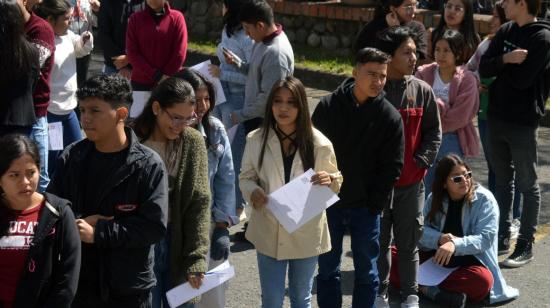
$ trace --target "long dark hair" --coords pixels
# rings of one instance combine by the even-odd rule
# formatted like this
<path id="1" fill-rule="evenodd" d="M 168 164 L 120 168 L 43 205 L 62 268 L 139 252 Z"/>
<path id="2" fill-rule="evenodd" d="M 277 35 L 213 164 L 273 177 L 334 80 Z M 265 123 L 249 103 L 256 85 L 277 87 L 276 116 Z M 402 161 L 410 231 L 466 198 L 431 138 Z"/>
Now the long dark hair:
<path id="1" fill-rule="evenodd" d="M 0 86 L 19 80 L 33 70 L 37 70 L 39 66 L 38 61 L 39 54 L 33 45 L 27 41 L 25 34 L 23 14 L 16 0 L 0 0 Z"/>
<path id="2" fill-rule="evenodd" d="M 206 88 L 208 92 L 210 103 L 210 107 L 205 113 L 202 118 L 201 123 L 204 129 L 206 136 L 206 146 L 211 145 L 211 127 L 209 119 L 210 113 L 215 106 L 215 90 L 213 84 L 198 72 L 192 69 L 188 68 L 184 68 L 175 74 L 174 77 L 183 79 L 189 83 L 192 87 L 195 93 L 201 88 Z"/>
<path id="3" fill-rule="evenodd" d="M 156 100 L 162 109 L 173 107 L 172 106 L 177 103 L 189 103 L 194 104 L 195 100 L 195 95 L 193 89 L 189 83 L 179 78 L 170 77 L 159 84 L 152 92 L 150 97 L 145 106 L 143 111 L 135 120 L 132 125 L 136 133 L 142 141 L 148 139 L 152 134 L 155 128 L 156 122 L 156 116 L 154 115 L 152 105 Z"/>
<path id="4" fill-rule="evenodd" d="M 288 89 L 292 94 L 295 104 L 298 109 L 298 113 L 296 121 L 296 131 L 295 144 L 300 153 L 300 157 L 305 171 L 315 167 L 313 126 L 311 121 L 305 88 L 300 80 L 291 76 L 289 76 L 275 83 L 267 99 L 266 109 L 263 123 L 262 124 L 262 143 L 260 155 L 258 159 L 259 168 L 261 169 L 263 162 L 268 136 L 271 129 L 276 130 L 276 121 L 273 114 L 272 108 L 275 96 L 278 91 L 283 88 Z"/>
<path id="5" fill-rule="evenodd" d="M 27 154 L 32 158 L 35 163 L 38 170 L 40 169 L 40 156 L 36 145 L 29 137 L 19 134 L 8 134 L 0 138 L 0 163 L 0 177 L 2 177 L 9 169 L 12 163 L 16 160 Z M 0 237 L 6 235 L 8 230 L 10 221 L 13 219 L 14 215 L 9 206 L 4 199 L 0 197 Z M 4 192 L 0 186 L 0 194 L 4 195 Z"/>
<path id="6" fill-rule="evenodd" d="M 451 154 L 442 158 L 437 164 L 434 180 L 432 186 L 432 201 L 430 210 L 427 216 L 428 221 L 432 222 L 438 212 L 443 213 L 443 200 L 450 197 L 445 187 L 448 178 L 455 166 L 464 166 L 469 172 L 471 169 L 467 163 L 462 160 L 458 155 Z M 464 199 L 470 206 L 473 200 L 475 189 L 475 184 L 473 176 L 470 180 L 470 187 L 464 198 Z"/>
<path id="7" fill-rule="evenodd" d="M 224 3 L 226 9 L 226 13 L 223 17 L 223 23 L 225 26 L 226 33 L 228 37 L 231 37 L 235 32 L 241 30 L 242 26 L 239 20 L 239 14 L 244 0 L 223 0 L 223 5 Z"/>
<path id="8" fill-rule="evenodd" d="M 396 8 L 402 5 L 405 0 L 379 0 L 375 10 L 374 18 L 380 18 L 383 16 L 385 17 L 390 11 L 390 7 L 392 6 Z"/>
<path id="9" fill-rule="evenodd" d="M 462 22 L 460 26 L 459 32 L 464 36 L 465 47 L 462 53 L 462 59 L 468 59 L 472 56 L 480 42 L 480 38 L 476 31 L 473 17 L 474 13 L 473 8 L 473 4 L 472 0 L 460 0 L 464 7 L 464 17 Z M 434 30 L 432 34 L 432 48 L 431 53 L 434 54 L 435 47 L 435 43 L 439 40 L 447 28 L 446 22 L 444 17 L 445 15 L 445 5 L 442 5 L 440 11 L 441 17 L 438 26 Z"/>
<path id="10" fill-rule="evenodd" d="M 503 0 L 500 0 L 496 2 L 495 1 L 494 8 L 496 11 L 501 25 L 509 21 L 506 17 L 505 11 L 503 7 Z"/>
<path id="11" fill-rule="evenodd" d="M 455 66 L 459 66 L 469 59 L 464 57 L 464 53 L 463 52 L 465 47 L 465 43 L 463 35 L 459 32 L 455 30 L 447 29 L 443 34 L 436 42 L 436 43 L 442 40 L 446 40 L 455 58 Z"/>
<path id="12" fill-rule="evenodd" d="M 66 14 L 71 8 L 71 4 L 66 0 L 44 0 L 35 6 L 33 10 L 36 14 L 47 21 L 48 17 L 53 17 L 56 21 L 57 18 Z"/>

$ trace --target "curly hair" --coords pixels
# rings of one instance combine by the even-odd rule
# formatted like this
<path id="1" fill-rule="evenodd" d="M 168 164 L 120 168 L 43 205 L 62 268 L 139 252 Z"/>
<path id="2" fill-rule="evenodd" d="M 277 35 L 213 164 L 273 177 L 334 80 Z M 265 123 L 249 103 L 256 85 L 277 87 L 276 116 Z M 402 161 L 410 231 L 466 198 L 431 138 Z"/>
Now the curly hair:
<path id="1" fill-rule="evenodd" d="M 114 108 L 125 107 L 129 108 L 133 101 L 132 94 L 132 90 L 129 81 L 125 78 L 117 74 L 112 75 L 98 75 L 91 78 L 86 81 L 83 87 L 80 88 L 77 92 L 77 97 L 79 101 L 89 98 L 95 98 L 100 99 L 110 104 Z"/>

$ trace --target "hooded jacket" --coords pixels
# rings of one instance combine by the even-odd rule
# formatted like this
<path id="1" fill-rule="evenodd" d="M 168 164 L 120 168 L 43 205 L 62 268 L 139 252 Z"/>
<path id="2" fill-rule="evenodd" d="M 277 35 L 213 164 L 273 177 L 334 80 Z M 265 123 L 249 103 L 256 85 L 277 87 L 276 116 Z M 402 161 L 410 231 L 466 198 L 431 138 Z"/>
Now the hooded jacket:
<path id="1" fill-rule="evenodd" d="M 403 122 L 399 113 L 385 98 L 384 92 L 360 105 L 356 104 L 353 92 L 355 82 L 354 78 L 349 78 L 331 94 L 321 99 L 312 116 L 313 123 L 333 144 L 339 168 L 344 179 L 339 195 L 340 199 L 334 206 L 348 208 L 366 207 L 373 213 L 378 213 L 391 201 L 392 189 L 400 174 L 403 164 L 404 142 Z"/>
<path id="2" fill-rule="evenodd" d="M 29 252 L 25 269 L 17 286 L 16 296 L 12 307 L 29 307 L 56 308 L 69 307 L 75 295 L 79 277 L 81 244 L 73 213 L 70 208 L 70 202 L 48 193 L 44 193 L 46 203 L 40 214 L 38 223 Z"/>
<path id="3" fill-rule="evenodd" d="M 526 126 L 538 126 L 539 121 L 545 112 L 545 106 L 550 90 L 550 23 L 546 21 L 539 21 L 520 26 L 515 22 L 511 21 L 501 26 L 490 43 L 489 48 L 481 58 L 479 69 L 480 76 L 486 78 L 496 76 L 494 82 L 490 85 L 489 92 L 488 118 L 504 121 Z M 526 59 L 520 64 L 504 64 L 503 55 L 516 49 L 526 49 L 528 53 Z"/>
<path id="4" fill-rule="evenodd" d="M 387 80 L 385 85 L 386 99 L 398 110 L 402 117 L 404 125 L 405 142 L 404 165 L 396 187 L 408 186 L 417 183 L 423 179 L 428 168 L 433 164 L 441 142 L 441 129 L 440 118 L 435 96 L 430 86 L 425 82 L 413 76 L 406 76 L 402 79 L 394 80 Z"/>

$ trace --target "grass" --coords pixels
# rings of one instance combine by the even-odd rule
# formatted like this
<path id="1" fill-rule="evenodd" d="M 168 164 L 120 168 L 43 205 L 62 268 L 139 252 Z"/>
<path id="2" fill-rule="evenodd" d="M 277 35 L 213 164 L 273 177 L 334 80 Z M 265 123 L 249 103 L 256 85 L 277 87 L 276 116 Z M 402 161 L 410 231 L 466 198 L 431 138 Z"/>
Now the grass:
<path id="1" fill-rule="evenodd" d="M 295 59 L 295 66 L 297 67 L 310 69 L 324 71 L 336 74 L 344 74 L 351 75 L 352 68 L 351 63 L 351 56 L 337 56 L 321 48 L 314 48 L 307 46 L 293 46 L 293 48 Z M 191 50 L 214 55 L 216 52 L 217 43 L 213 41 L 201 40 L 190 40 L 187 47 Z"/>

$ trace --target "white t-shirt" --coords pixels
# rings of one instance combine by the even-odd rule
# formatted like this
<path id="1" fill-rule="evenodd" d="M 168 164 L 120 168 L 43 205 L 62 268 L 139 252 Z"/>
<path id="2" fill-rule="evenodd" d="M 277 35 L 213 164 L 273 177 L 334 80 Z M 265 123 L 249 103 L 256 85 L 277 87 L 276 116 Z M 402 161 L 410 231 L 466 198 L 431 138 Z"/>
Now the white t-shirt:
<path id="1" fill-rule="evenodd" d="M 450 82 L 448 83 L 444 83 L 441 78 L 440 76 L 439 69 L 437 69 L 435 74 L 434 83 L 432 87 L 435 95 L 438 99 L 439 98 L 447 104 L 449 103 L 449 94 Z"/>

